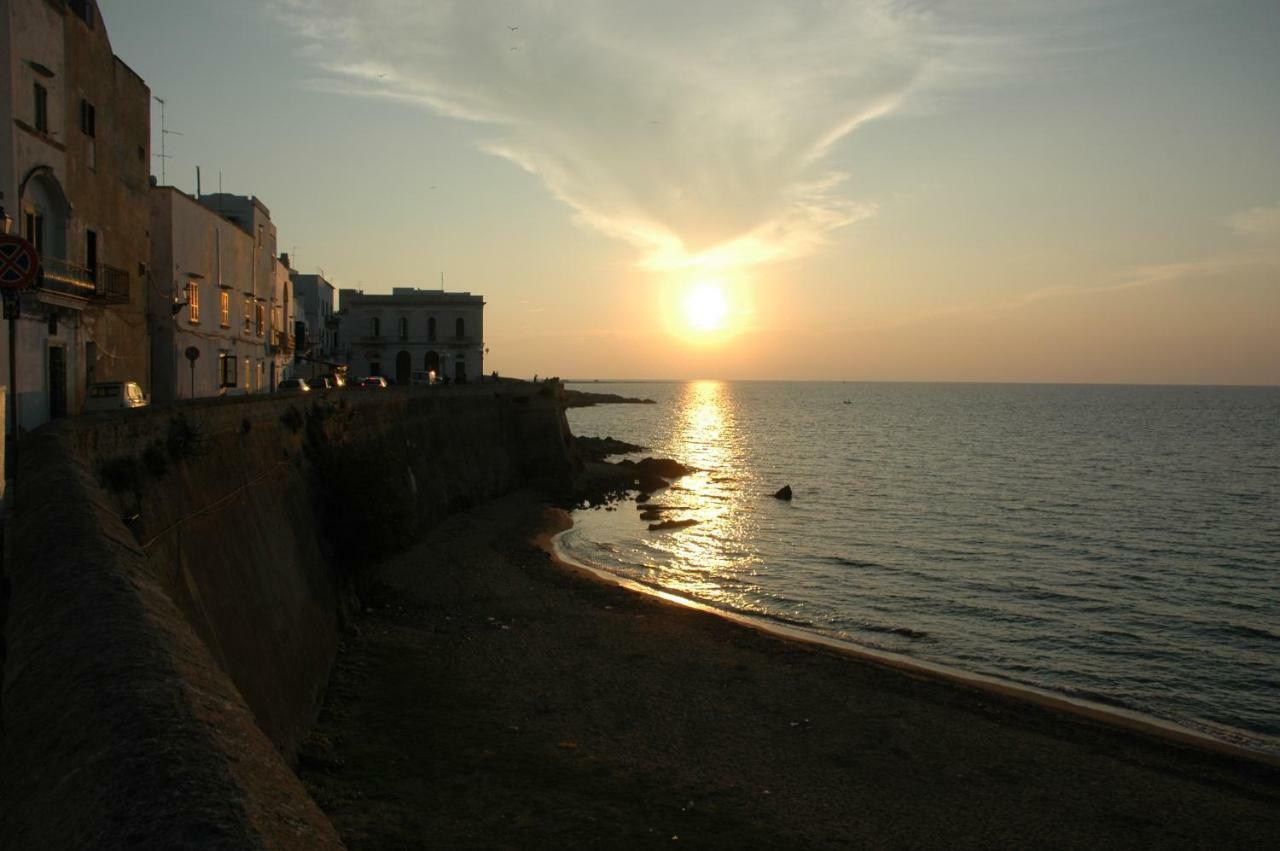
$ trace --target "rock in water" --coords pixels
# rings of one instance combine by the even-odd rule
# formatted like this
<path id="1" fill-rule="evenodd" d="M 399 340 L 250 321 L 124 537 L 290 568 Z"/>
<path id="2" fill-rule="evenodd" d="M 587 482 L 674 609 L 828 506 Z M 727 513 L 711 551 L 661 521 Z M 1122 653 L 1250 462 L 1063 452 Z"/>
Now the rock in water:
<path id="1" fill-rule="evenodd" d="M 680 520 L 670 520 L 649 524 L 648 531 L 656 531 L 683 528 L 688 526 L 695 525 L 698 521 L 694 519 L 684 519 Z"/>
<path id="2" fill-rule="evenodd" d="M 791 485 L 786 485 L 774 494 L 775 499 L 790 501 L 793 495 Z"/>

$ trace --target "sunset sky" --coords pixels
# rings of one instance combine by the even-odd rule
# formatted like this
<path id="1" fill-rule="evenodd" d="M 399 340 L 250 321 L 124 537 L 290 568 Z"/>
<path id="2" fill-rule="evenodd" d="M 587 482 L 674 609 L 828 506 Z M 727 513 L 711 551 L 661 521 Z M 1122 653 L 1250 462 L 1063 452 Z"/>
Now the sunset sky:
<path id="1" fill-rule="evenodd" d="M 167 181 L 192 192 L 199 164 L 208 190 L 255 194 L 267 204 L 296 266 L 370 293 L 410 284 L 485 294 L 487 368 L 522 376 L 1208 383 L 1280 384 L 1280 3 L 1258 2 L 974 3 L 710 0 L 467 2 L 300 0 L 98 0 L 115 50 L 167 103 Z M 157 110 L 152 145 L 160 151 Z"/>

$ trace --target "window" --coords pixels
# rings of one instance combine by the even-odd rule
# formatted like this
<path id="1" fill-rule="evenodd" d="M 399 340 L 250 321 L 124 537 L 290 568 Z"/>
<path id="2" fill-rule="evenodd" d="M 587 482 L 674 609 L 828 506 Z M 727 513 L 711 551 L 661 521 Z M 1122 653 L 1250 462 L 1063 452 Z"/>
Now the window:
<path id="1" fill-rule="evenodd" d="M 371 320 L 371 336 L 376 337 L 380 337 L 380 319 L 374 316 Z"/>
<path id="2" fill-rule="evenodd" d="M 245 295 L 243 305 L 243 331 L 247 334 L 251 332 L 252 328 L 252 309 L 253 301 L 251 296 Z"/>
<path id="3" fill-rule="evenodd" d="M 198 281 L 190 280 L 187 286 L 187 296 L 189 311 L 189 322 L 193 324 L 199 324 L 200 320 L 200 297 Z"/>
<path id="4" fill-rule="evenodd" d="M 29 210 L 25 213 L 24 220 L 25 239 L 30 242 L 39 254 L 43 255 L 44 241 L 44 219 L 43 215 L 33 210 Z"/>
<path id="5" fill-rule="evenodd" d="M 399 335 L 401 340 L 407 340 L 409 336 L 409 325 L 407 317 L 400 317 L 399 322 Z"/>
<path id="6" fill-rule="evenodd" d="M 219 386 L 223 388 L 232 387 L 236 387 L 237 383 L 237 358 L 225 352 L 219 352 L 219 378 L 220 382 Z"/>
<path id="7" fill-rule="evenodd" d="M 433 316 L 428 318 L 427 336 L 429 341 L 436 341 L 436 318 Z"/>
<path id="8" fill-rule="evenodd" d="M 255 302 L 255 318 L 256 332 L 259 337 L 264 336 L 265 322 L 265 306 L 261 301 Z"/>
<path id="9" fill-rule="evenodd" d="M 96 283 L 97 279 L 98 265 L 98 244 L 96 231 L 91 230 L 86 230 L 86 259 L 85 264 L 88 270 L 88 278 Z"/>
<path id="10" fill-rule="evenodd" d="M 44 133 L 48 133 L 48 105 L 47 90 L 38 82 L 34 84 L 34 125 L 37 131 Z"/>
<path id="11" fill-rule="evenodd" d="M 230 328 L 230 293 L 223 289 L 220 293 L 220 324 L 222 328 Z"/>
<path id="12" fill-rule="evenodd" d="M 85 100 L 81 100 L 80 107 L 80 120 L 82 132 L 87 136 L 92 138 L 96 136 L 96 110 L 93 104 Z"/>
<path id="13" fill-rule="evenodd" d="M 463 318 L 460 317 L 456 319 L 455 327 L 456 333 L 456 338 L 461 339 L 465 337 L 465 324 Z"/>

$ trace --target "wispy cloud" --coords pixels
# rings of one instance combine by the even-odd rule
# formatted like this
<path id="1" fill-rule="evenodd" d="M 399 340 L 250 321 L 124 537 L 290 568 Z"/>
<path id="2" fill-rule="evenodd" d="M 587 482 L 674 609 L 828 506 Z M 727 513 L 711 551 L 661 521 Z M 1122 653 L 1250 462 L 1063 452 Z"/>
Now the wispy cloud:
<path id="1" fill-rule="evenodd" d="M 1259 206 L 1234 214 L 1227 219 L 1227 224 L 1238 233 L 1249 237 L 1270 238 L 1280 239 L 1280 204 L 1269 206 Z"/>
<path id="2" fill-rule="evenodd" d="M 552 193 L 572 207 L 584 224 L 638 246 L 645 264 L 657 268 L 744 266 L 802 256 L 823 243 L 832 231 L 873 214 L 875 206 L 840 195 L 845 175 L 822 165 L 831 147 L 866 122 L 898 110 L 911 97 L 988 69 L 987 58 L 1000 37 L 961 27 L 921 3 L 837 0 L 784 3 L 755 0 L 649 0 L 645 3 L 523 0 L 502 3 L 402 0 L 275 0 L 278 13 L 309 41 L 307 55 L 327 74 L 324 84 L 339 92 L 414 101 L 446 115 L 485 123 L 494 133 L 484 148 L 538 175 Z"/>

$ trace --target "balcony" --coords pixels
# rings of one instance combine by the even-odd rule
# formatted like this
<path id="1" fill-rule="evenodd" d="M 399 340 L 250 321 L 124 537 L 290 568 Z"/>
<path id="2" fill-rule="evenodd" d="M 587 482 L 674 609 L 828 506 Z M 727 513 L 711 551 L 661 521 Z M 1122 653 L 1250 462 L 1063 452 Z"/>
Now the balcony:
<path id="1" fill-rule="evenodd" d="M 45 256 L 41 260 L 41 273 L 38 285 L 40 289 L 68 296 L 89 299 L 97 294 L 97 284 L 92 270 L 86 267 L 73 264 L 61 259 Z"/>
<path id="2" fill-rule="evenodd" d="M 272 354 L 288 354 L 293 352 L 294 348 L 293 339 L 291 334 L 285 331 L 276 330 L 272 332 L 271 348 Z"/>
<path id="3" fill-rule="evenodd" d="M 40 289 L 66 296 L 88 299 L 95 298 L 106 302 L 127 303 L 130 298 L 130 277 L 128 272 L 105 264 L 100 264 L 97 270 L 71 263 L 62 259 L 44 256 L 41 261 Z"/>
<path id="4" fill-rule="evenodd" d="M 103 301 L 118 303 L 127 303 L 130 299 L 130 276 L 128 272 L 105 264 L 101 264 L 97 278 L 96 296 Z"/>

